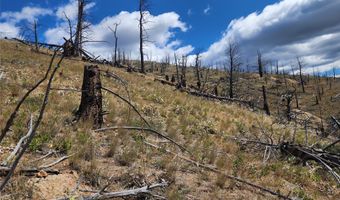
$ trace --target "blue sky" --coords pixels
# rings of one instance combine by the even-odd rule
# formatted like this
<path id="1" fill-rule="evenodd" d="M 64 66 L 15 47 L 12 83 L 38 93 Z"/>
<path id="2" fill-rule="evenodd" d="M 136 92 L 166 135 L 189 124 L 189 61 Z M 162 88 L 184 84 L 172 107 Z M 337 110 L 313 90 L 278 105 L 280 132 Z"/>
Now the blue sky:
<path id="1" fill-rule="evenodd" d="M 212 43 L 218 40 L 223 32 L 227 27 L 231 20 L 241 17 L 253 12 L 262 10 L 267 5 L 277 2 L 279 0 L 263 0 L 259 1 L 241 0 L 151 0 L 149 8 L 150 12 L 155 15 L 173 11 L 179 14 L 182 21 L 186 23 L 191 27 L 189 31 L 184 33 L 178 32 L 176 37 L 188 44 L 191 44 L 201 50 L 207 49 Z M 97 4 L 90 12 L 89 20 L 93 23 L 99 23 L 104 17 L 117 14 L 122 11 L 128 11 L 130 12 L 138 10 L 138 0 L 92 0 Z M 54 9 L 70 2 L 67 0 L 33 0 L 29 1 L 15 0 L 1 0 L 0 5 L 0 12 L 9 11 L 17 12 L 26 6 L 49 8 Z M 40 19 L 43 26 L 41 27 L 42 31 L 46 30 L 50 24 L 55 24 L 55 19 L 49 16 L 45 16 Z M 204 10 L 210 7 L 210 10 L 205 15 Z M 40 35 L 42 40 L 44 35 Z"/>
<path id="2" fill-rule="evenodd" d="M 222 65 L 225 60 L 225 50 L 229 41 L 236 41 L 240 46 L 244 63 L 247 61 L 255 64 L 255 55 L 257 50 L 261 50 L 268 61 L 280 60 L 280 69 L 296 68 L 296 56 L 302 57 L 305 65 L 304 73 L 311 73 L 313 68 L 321 72 L 331 71 L 334 66 L 339 74 L 340 66 L 340 47 L 339 43 L 340 37 L 340 2 L 325 0 L 223 0 L 149 0 L 150 21 L 148 34 L 153 42 L 148 45 L 146 51 L 149 57 L 155 60 L 160 60 L 167 55 L 173 55 L 173 53 L 189 55 L 189 61 L 195 51 L 202 51 L 202 60 L 207 65 Z M 62 13 L 66 12 L 71 18 L 75 16 L 76 11 L 75 0 L 0 0 L 0 36 L 14 37 L 20 35 L 20 27 L 35 19 L 40 22 L 39 37 L 41 41 L 53 43 L 62 43 L 62 37 L 67 37 L 65 20 Z M 136 27 L 136 21 L 138 5 L 138 0 L 94 0 L 87 10 L 89 14 L 88 21 L 93 25 L 89 37 L 94 40 L 104 40 L 108 43 L 93 43 L 86 45 L 87 50 L 103 57 L 109 57 L 112 53 L 112 35 L 107 27 L 117 22 L 121 22 L 118 34 L 121 49 L 133 57 L 138 57 L 138 35 Z"/>

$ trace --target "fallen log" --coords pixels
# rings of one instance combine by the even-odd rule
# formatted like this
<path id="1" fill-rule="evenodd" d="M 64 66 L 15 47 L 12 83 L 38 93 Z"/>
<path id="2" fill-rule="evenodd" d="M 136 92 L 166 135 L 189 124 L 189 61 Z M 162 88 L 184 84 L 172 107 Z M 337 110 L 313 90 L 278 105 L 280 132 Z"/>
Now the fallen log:
<path id="1" fill-rule="evenodd" d="M 136 196 L 144 194 L 151 195 L 152 197 L 152 190 L 158 188 L 163 188 L 169 185 L 168 184 L 168 183 L 164 181 L 165 182 L 157 183 L 149 185 L 139 188 L 132 189 L 116 192 L 106 192 L 96 191 L 96 194 L 89 196 L 85 196 L 80 199 L 89 200 L 99 200 L 116 198 L 120 198 Z M 69 200 L 74 198 L 67 197 L 65 198 L 57 199 L 60 200 Z"/>
<path id="2" fill-rule="evenodd" d="M 180 155 L 173 152 L 151 143 L 144 141 L 145 144 L 151 147 L 159 150 L 163 152 L 169 153 L 189 163 L 202 168 L 224 176 L 229 179 L 234 180 L 236 181 L 244 184 L 257 189 L 264 192 L 271 194 L 271 195 L 279 197 L 281 199 L 292 200 L 292 198 L 289 198 L 289 197 L 279 193 L 280 192 L 275 192 L 269 189 L 255 184 L 249 181 L 247 181 L 238 177 L 237 177 L 227 174 L 224 172 L 215 168 L 215 167 L 200 163 L 200 162 L 190 159 Z"/>
<path id="3" fill-rule="evenodd" d="M 60 174 L 60 172 L 59 170 L 51 169 L 44 169 L 44 170 L 36 168 L 24 168 L 26 169 L 22 169 L 18 170 L 18 173 L 27 176 L 33 176 L 40 172 L 46 172 L 48 174 L 52 175 L 56 175 Z M 0 176 L 7 176 L 10 171 L 11 171 L 11 167 L 1 167 L 0 165 Z"/>
<path id="4" fill-rule="evenodd" d="M 195 89 L 189 90 L 191 89 L 184 88 L 180 88 L 180 90 L 185 92 L 191 95 L 208 98 L 211 99 L 215 99 L 221 101 L 227 101 L 239 103 L 243 105 L 249 106 L 249 107 L 253 108 L 255 107 L 254 103 L 250 101 L 233 98 L 218 96 L 212 94 L 200 92 Z M 156 78 L 153 80 L 163 84 L 172 86 L 177 87 L 177 84 L 171 82 L 163 79 L 157 78 Z M 193 88 L 192 86 L 191 88 Z"/>

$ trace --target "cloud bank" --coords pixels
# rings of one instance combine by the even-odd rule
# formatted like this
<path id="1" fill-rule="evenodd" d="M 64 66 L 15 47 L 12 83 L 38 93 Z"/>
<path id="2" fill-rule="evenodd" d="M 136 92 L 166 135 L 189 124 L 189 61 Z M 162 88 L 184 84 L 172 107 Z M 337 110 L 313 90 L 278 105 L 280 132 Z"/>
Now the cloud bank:
<path id="1" fill-rule="evenodd" d="M 253 60 L 257 50 L 261 50 L 265 54 L 265 58 L 273 60 L 279 60 L 285 66 L 295 63 L 295 58 L 298 56 L 303 57 L 304 63 L 307 65 L 304 71 L 306 73 L 312 73 L 312 67 L 316 66 L 316 70 L 322 72 L 330 70 L 333 67 L 340 67 L 340 31 L 340 1 L 318 0 L 284 0 L 275 4 L 265 7 L 262 12 L 254 12 L 245 17 L 233 20 L 223 34 L 220 40 L 212 44 L 207 51 L 202 54 L 205 63 L 211 63 L 220 62 L 225 59 L 225 50 L 230 39 L 238 42 L 243 53 L 243 58 Z"/>

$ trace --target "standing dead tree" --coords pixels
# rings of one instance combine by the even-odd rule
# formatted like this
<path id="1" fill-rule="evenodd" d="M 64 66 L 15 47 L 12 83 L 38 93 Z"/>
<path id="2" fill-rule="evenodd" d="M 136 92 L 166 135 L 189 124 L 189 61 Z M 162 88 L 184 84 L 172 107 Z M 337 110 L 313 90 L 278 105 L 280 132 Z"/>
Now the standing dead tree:
<path id="1" fill-rule="evenodd" d="M 263 103 L 263 108 L 268 116 L 269 114 L 270 116 L 270 111 L 268 102 L 266 92 L 266 88 L 264 84 L 262 86 Z M 260 51 L 257 52 L 257 56 L 258 64 L 259 74 L 262 79 L 263 76 L 263 64 L 262 55 Z"/>
<path id="2" fill-rule="evenodd" d="M 186 87 L 186 78 L 187 62 L 187 56 L 182 55 L 184 56 L 182 56 L 181 72 L 181 83 L 182 87 Z"/>
<path id="3" fill-rule="evenodd" d="M 26 40 L 32 41 L 32 46 L 33 46 L 35 51 L 38 52 L 39 52 L 39 46 L 38 33 L 38 29 L 39 25 L 37 20 L 35 18 L 33 22 L 29 22 L 23 26 L 21 28 L 21 32 L 20 34 L 23 39 Z"/>
<path id="4" fill-rule="evenodd" d="M 258 67 L 259 74 L 262 79 L 263 76 L 263 66 L 262 59 L 262 55 L 261 51 L 258 50 L 257 53 Z"/>
<path id="5" fill-rule="evenodd" d="M 144 43 L 146 40 L 146 34 L 145 25 L 147 21 L 146 20 L 146 16 L 148 13 L 147 9 L 148 5 L 147 0 L 139 0 L 139 38 L 140 42 L 139 40 L 140 61 L 141 69 L 141 73 L 146 73 L 145 69 L 144 56 Z"/>
<path id="6" fill-rule="evenodd" d="M 85 19 L 84 10 L 86 4 L 85 0 L 78 0 L 78 10 L 77 21 L 75 37 L 74 44 L 75 51 L 74 52 L 75 56 L 80 56 L 81 54 L 82 45 L 83 37 L 84 23 Z"/>
<path id="7" fill-rule="evenodd" d="M 103 122 L 102 99 L 101 87 L 100 72 L 98 66 L 90 65 L 85 65 L 84 70 L 82 89 L 81 102 L 78 110 L 76 114 L 77 119 L 90 120 L 93 124 L 94 128 L 100 128 Z"/>
<path id="8" fill-rule="evenodd" d="M 179 71 L 179 63 L 176 53 L 174 53 L 174 59 L 176 71 L 177 84 L 177 88 L 181 88 L 182 84 L 181 86 Z"/>
<path id="9" fill-rule="evenodd" d="M 37 20 L 34 20 L 34 25 L 33 23 L 34 31 L 34 36 L 35 46 L 35 50 L 38 52 L 39 51 L 38 40 L 37 25 Z"/>
<path id="10" fill-rule="evenodd" d="M 296 91 L 295 87 L 293 91 L 289 90 L 285 91 L 287 92 L 281 96 L 281 101 L 285 104 L 286 108 L 285 114 L 287 118 L 288 121 L 291 121 L 292 120 L 291 105 L 294 95 Z"/>
<path id="11" fill-rule="evenodd" d="M 303 93 L 305 93 L 304 81 L 303 79 L 302 72 L 303 64 L 300 58 L 298 57 L 297 56 L 297 61 L 299 68 L 299 72 L 300 82 L 302 89 Z"/>
<path id="12" fill-rule="evenodd" d="M 195 73 L 197 80 L 197 85 L 199 91 L 201 88 L 201 81 L 200 76 L 201 78 L 200 69 L 200 52 L 197 52 L 195 56 Z"/>
<path id="13" fill-rule="evenodd" d="M 239 49 L 239 47 L 237 43 L 232 41 L 229 41 L 228 46 L 226 51 L 227 57 L 227 63 L 228 67 L 227 71 L 229 71 L 229 96 L 230 98 L 234 98 L 234 85 L 235 79 L 234 72 L 236 72 L 241 65 Z"/>
<path id="14" fill-rule="evenodd" d="M 115 23 L 114 26 L 113 30 L 111 27 L 107 27 L 110 29 L 114 36 L 114 66 L 119 66 L 120 63 L 118 63 L 117 56 L 118 40 L 117 32 L 118 26 L 121 24 L 119 23 Z"/>
<path id="15" fill-rule="evenodd" d="M 332 68 L 333 74 L 333 78 L 335 81 L 336 77 L 336 71 L 335 67 Z"/>

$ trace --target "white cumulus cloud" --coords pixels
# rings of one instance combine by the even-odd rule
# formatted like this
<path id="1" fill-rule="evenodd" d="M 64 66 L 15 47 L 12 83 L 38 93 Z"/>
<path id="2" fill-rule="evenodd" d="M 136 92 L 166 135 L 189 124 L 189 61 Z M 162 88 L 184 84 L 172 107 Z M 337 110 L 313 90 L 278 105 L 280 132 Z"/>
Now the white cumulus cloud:
<path id="1" fill-rule="evenodd" d="M 95 55 L 99 55 L 105 58 L 110 58 L 113 52 L 114 39 L 113 34 L 110 30 L 109 27 L 113 28 L 115 23 L 119 23 L 117 34 L 118 38 L 118 46 L 120 50 L 125 52 L 128 55 L 135 59 L 139 59 L 139 26 L 138 24 L 139 12 L 129 12 L 123 11 L 114 16 L 109 16 L 104 18 L 97 24 L 92 24 L 89 36 L 91 40 L 100 42 L 90 42 L 85 44 L 85 49 Z M 174 39 L 176 31 L 186 32 L 188 30 L 188 26 L 180 20 L 180 16 L 174 12 L 169 12 L 158 15 L 153 15 L 148 12 L 147 19 L 148 23 L 145 24 L 145 29 L 148 37 L 148 41 L 145 45 L 145 54 L 152 57 L 153 60 L 160 60 L 167 55 L 171 55 L 175 52 L 182 55 L 190 53 L 193 49 L 192 45 L 181 46 L 181 41 Z M 67 24 L 62 23 L 55 27 L 50 29 L 45 32 L 45 36 L 48 43 L 62 43 L 63 39 L 61 38 L 68 36 L 67 29 Z"/>
<path id="2" fill-rule="evenodd" d="M 0 19 L 5 20 L 6 20 L 6 22 L 13 24 L 17 23 L 23 20 L 26 20 L 30 22 L 33 22 L 37 17 L 46 15 L 50 15 L 52 14 L 52 10 L 38 7 L 32 7 L 26 6 L 28 7 L 23 7 L 21 11 L 19 12 L 14 12 L 10 11 L 6 12 L 2 12 L 0 15 Z"/>
<path id="3" fill-rule="evenodd" d="M 254 12 L 245 17 L 233 20 L 229 25 L 219 41 L 212 44 L 209 48 L 202 56 L 206 63 L 213 63 L 222 61 L 225 59 L 224 55 L 227 44 L 230 39 L 237 41 L 240 45 L 245 59 L 254 59 L 257 50 L 261 50 L 265 54 L 265 58 L 275 60 L 280 60 L 284 66 L 294 62 L 297 55 L 304 58 L 306 66 L 305 72 L 310 72 L 312 66 L 317 66 L 316 69 L 321 72 L 326 71 L 333 67 L 339 67 L 340 53 L 340 11 L 340 1 L 318 0 L 284 0 L 272 5 L 267 6 L 260 12 Z"/>
<path id="4" fill-rule="evenodd" d="M 20 28 L 18 24 L 23 21 L 26 21 L 31 23 L 39 17 L 42 16 L 48 15 L 52 15 L 52 10 L 38 7 L 34 7 L 26 6 L 21 9 L 21 11 L 13 12 L 14 11 L 9 11 L 1 12 L 0 15 L 0 37 L 19 37 L 20 35 Z"/>

